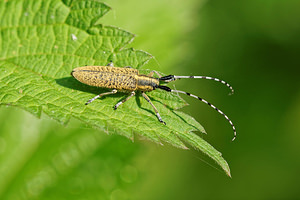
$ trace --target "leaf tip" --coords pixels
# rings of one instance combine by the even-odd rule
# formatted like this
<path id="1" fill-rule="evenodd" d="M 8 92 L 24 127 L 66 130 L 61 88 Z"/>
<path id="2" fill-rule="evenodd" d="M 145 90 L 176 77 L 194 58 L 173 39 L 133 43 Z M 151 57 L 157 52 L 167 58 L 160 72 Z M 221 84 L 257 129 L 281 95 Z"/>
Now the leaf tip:
<path id="1" fill-rule="evenodd" d="M 228 177 L 232 179 L 232 178 L 229 168 L 228 171 L 226 169 L 226 173 Z"/>
<path id="2" fill-rule="evenodd" d="M 187 150 L 189 150 L 189 148 L 185 146 L 183 147 L 182 148 L 182 149 Z"/>

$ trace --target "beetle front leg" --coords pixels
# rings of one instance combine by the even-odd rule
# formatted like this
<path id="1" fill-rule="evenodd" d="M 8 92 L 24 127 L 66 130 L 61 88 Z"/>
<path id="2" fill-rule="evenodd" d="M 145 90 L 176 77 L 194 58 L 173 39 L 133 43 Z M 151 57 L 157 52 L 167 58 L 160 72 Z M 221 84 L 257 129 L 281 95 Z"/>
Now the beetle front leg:
<path id="1" fill-rule="evenodd" d="M 163 77 L 161 76 L 163 75 L 159 74 L 160 73 L 154 70 L 152 70 L 148 75 L 149 77 L 153 77 L 154 72 L 159 78 Z"/>
<path id="2" fill-rule="evenodd" d="M 167 124 L 162 120 L 162 119 L 157 109 L 151 101 L 149 97 L 143 92 L 142 91 L 142 95 L 147 101 L 147 102 L 151 104 L 151 105 L 155 111 L 157 117 L 159 121 L 165 125 Z"/>
<path id="3" fill-rule="evenodd" d="M 106 66 L 114 67 L 114 65 L 112 61 L 110 61 Z"/>

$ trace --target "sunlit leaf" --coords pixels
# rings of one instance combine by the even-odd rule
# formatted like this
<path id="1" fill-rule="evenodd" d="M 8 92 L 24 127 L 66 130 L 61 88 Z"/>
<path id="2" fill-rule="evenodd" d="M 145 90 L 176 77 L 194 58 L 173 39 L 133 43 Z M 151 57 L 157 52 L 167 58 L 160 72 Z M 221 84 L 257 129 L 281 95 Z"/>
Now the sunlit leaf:
<path id="1" fill-rule="evenodd" d="M 151 55 L 143 51 L 127 48 L 128 44 L 135 38 L 133 34 L 118 28 L 94 23 L 111 9 L 106 5 L 95 0 L 84 1 L 32 0 L 11 0 L 0 2 L 0 32 L 0 104 L 5 105 L 10 105 L 22 108 L 38 117 L 43 113 L 63 124 L 67 124 L 71 118 L 75 118 L 90 126 L 111 134 L 117 134 L 122 135 L 133 140 L 135 134 L 160 144 L 168 143 L 176 147 L 186 149 L 189 145 L 213 158 L 230 176 L 230 171 L 228 165 L 219 152 L 201 138 L 195 131 L 204 133 L 202 126 L 191 117 L 181 112 L 175 110 L 187 104 L 175 94 L 171 94 L 163 91 L 155 91 L 148 93 L 167 125 L 159 123 L 151 106 L 139 95 L 124 104 L 116 112 L 112 109 L 115 104 L 127 95 L 120 93 L 102 98 L 95 101 L 87 106 L 84 105 L 87 100 L 106 90 L 84 85 L 69 75 L 72 69 L 80 66 L 91 65 L 106 65 L 109 61 L 113 61 L 115 65 L 120 67 L 129 66 L 139 69 L 151 59 Z"/>

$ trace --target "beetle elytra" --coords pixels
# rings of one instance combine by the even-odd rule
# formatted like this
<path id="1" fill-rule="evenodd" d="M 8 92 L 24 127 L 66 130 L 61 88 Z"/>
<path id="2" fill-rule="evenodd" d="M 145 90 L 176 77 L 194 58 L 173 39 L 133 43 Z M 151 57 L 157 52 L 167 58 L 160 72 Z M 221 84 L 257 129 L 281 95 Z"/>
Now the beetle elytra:
<path id="1" fill-rule="evenodd" d="M 92 102 L 98 98 L 107 95 L 114 94 L 120 92 L 130 93 L 127 98 L 117 103 L 114 107 L 115 110 L 122 104 L 129 100 L 129 99 L 135 95 L 135 91 L 141 91 L 143 97 L 150 103 L 154 110 L 158 119 L 161 123 L 166 124 L 162 119 L 157 109 L 145 92 L 149 92 L 154 90 L 158 88 L 159 89 L 167 91 L 167 92 L 182 93 L 197 99 L 208 105 L 224 116 L 230 124 L 234 132 L 234 136 L 232 142 L 236 137 L 236 130 L 234 125 L 232 121 L 220 110 L 210 103 L 203 99 L 195 95 L 182 91 L 178 90 L 174 90 L 164 85 L 161 85 L 161 83 L 166 83 L 180 79 L 187 78 L 191 78 L 208 79 L 220 82 L 230 88 L 233 94 L 233 88 L 226 82 L 222 80 L 216 78 L 204 76 L 179 76 L 173 75 L 161 76 L 157 71 L 151 71 L 148 75 L 144 75 L 140 74 L 138 70 L 130 67 L 114 67 L 112 63 L 110 63 L 106 66 L 88 66 L 80 67 L 73 69 L 71 74 L 74 78 L 83 83 L 88 85 L 93 86 L 104 88 L 113 89 L 111 91 L 100 94 L 89 100 L 86 105 Z M 159 78 L 152 77 L 155 72 Z"/>

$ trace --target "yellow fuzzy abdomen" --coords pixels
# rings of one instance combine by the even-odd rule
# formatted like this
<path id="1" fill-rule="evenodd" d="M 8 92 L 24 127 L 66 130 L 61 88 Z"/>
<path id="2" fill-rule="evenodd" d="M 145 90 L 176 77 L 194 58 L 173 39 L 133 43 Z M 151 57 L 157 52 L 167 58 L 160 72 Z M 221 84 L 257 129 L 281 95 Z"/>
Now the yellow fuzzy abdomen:
<path id="1" fill-rule="evenodd" d="M 119 90 L 124 91 L 132 91 L 136 90 L 137 86 L 137 82 L 138 72 L 136 69 L 130 68 L 120 68 L 108 66 L 84 66 L 86 67 L 81 67 L 75 68 L 72 72 L 72 76 L 82 83 L 93 86 L 105 88 L 110 88 Z"/>

